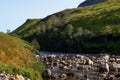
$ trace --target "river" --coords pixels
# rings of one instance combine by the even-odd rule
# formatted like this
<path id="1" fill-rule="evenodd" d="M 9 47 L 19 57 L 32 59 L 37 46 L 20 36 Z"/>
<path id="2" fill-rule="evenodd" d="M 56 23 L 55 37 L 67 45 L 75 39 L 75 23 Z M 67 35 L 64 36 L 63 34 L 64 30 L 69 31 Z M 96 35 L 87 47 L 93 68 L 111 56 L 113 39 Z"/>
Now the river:
<path id="1" fill-rule="evenodd" d="M 99 64 L 95 63 L 92 65 L 85 64 L 85 65 L 81 63 L 78 63 L 81 61 L 79 61 L 80 59 L 79 58 L 83 57 L 87 57 L 89 58 L 94 57 L 96 59 L 100 56 L 97 54 L 77 54 L 73 53 L 73 54 L 62 53 L 56 52 L 52 52 L 40 51 L 40 55 L 43 56 L 47 56 L 54 55 L 56 56 L 48 60 L 42 62 L 45 63 L 46 69 L 50 69 L 53 73 L 57 73 L 59 76 L 64 73 L 72 73 L 70 72 L 74 73 L 75 76 L 76 74 L 76 76 L 68 78 L 67 80 L 83 80 L 81 79 L 85 76 L 83 75 L 88 75 L 88 78 L 91 80 L 103 80 L 103 76 L 102 78 L 101 75 L 98 71 L 98 65 Z M 67 67 L 70 65 L 72 65 L 72 69 L 68 70 L 70 69 L 63 70 L 58 67 L 60 66 L 56 66 L 53 68 L 51 69 L 51 68 L 51 66 L 53 67 L 53 64 L 51 63 L 56 63 L 56 62 L 60 64 L 62 63 L 62 61 L 66 62 L 62 64 L 68 65 Z M 78 65 L 79 67 L 81 69 L 78 69 Z M 49 64 L 46 63 L 49 62 Z M 67 62 L 70 61 L 72 62 Z M 60 80 L 62 79 L 57 79 Z M 78 59 L 77 57 L 78 55 Z M 61 62 L 58 62 L 59 61 Z M 77 76 L 77 79 L 76 77 Z"/>

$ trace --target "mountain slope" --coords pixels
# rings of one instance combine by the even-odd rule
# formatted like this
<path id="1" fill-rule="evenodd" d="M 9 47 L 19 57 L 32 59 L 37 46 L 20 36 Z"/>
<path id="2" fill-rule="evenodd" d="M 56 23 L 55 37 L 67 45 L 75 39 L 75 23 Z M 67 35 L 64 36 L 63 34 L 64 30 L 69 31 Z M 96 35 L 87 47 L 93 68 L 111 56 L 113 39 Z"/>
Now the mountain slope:
<path id="1" fill-rule="evenodd" d="M 37 62 L 35 58 L 35 54 L 33 54 L 33 47 L 31 46 L 26 42 L 18 38 L 11 36 L 8 35 L 3 33 L 0 33 L 0 71 L 6 71 L 7 73 L 14 74 L 22 74 L 24 76 L 31 78 L 33 80 L 42 80 L 40 76 L 40 75 L 39 71 L 37 71 L 38 69 L 34 67 L 38 62 Z M 37 66 L 41 67 L 39 69 L 43 68 L 42 67 L 41 63 L 40 65 Z"/>
<path id="2" fill-rule="evenodd" d="M 30 42 L 35 38 L 37 39 L 41 47 L 41 50 L 53 51 L 70 52 L 87 52 L 85 53 L 91 52 L 89 53 L 93 52 L 94 53 L 103 51 L 107 52 L 111 52 L 115 53 L 120 51 L 120 35 L 120 27 L 119 29 L 120 21 L 120 15 L 119 17 L 120 11 L 120 1 L 118 0 L 108 0 L 105 2 L 90 6 L 77 8 L 64 10 L 58 13 L 53 14 L 39 21 L 35 24 L 26 29 L 21 32 L 17 29 L 11 33 L 14 34 L 15 34 L 24 39 Z M 24 25 L 27 25 L 27 23 L 24 23 Z M 24 26 L 19 27 L 22 28 L 24 28 Z"/>
<path id="3" fill-rule="evenodd" d="M 86 0 L 77 7 L 80 7 L 92 5 L 106 1 L 107 0 Z"/>

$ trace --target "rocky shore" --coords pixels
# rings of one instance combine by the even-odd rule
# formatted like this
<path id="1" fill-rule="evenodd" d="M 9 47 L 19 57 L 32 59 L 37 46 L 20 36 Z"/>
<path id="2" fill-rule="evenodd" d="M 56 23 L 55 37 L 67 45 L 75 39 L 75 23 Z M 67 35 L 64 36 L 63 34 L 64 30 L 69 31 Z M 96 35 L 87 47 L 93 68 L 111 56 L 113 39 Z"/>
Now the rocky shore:
<path id="1" fill-rule="evenodd" d="M 45 80 L 62 80 L 60 79 L 65 80 L 120 80 L 120 57 L 118 56 L 106 54 L 100 54 L 96 56 L 92 55 L 73 55 L 69 54 L 61 55 L 56 55 L 52 54 L 54 55 L 36 55 L 36 58 L 39 60 L 43 61 L 43 62 L 46 67 L 46 68 L 42 74 L 42 76 L 44 79 Z"/>
<path id="2" fill-rule="evenodd" d="M 0 73 L 0 80 L 30 80 L 30 79 L 21 75 L 15 74 L 17 75 L 14 75 L 8 74 L 4 71 Z"/>

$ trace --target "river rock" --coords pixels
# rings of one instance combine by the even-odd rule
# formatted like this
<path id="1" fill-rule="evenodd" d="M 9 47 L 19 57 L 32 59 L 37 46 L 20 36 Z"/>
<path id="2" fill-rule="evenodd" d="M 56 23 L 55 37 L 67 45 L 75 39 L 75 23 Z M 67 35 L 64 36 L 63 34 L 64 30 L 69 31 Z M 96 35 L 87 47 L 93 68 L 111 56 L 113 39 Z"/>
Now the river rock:
<path id="1" fill-rule="evenodd" d="M 52 74 L 51 70 L 49 69 L 47 69 L 43 71 L 42 76 L 44 78 L 50 78 Z"/>

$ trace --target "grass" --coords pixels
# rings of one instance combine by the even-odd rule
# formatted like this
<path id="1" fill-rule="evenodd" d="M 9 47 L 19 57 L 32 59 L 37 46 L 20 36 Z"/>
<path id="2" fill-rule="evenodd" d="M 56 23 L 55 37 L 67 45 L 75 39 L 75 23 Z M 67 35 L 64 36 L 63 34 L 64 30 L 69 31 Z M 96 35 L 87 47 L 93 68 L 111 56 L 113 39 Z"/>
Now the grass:
<path id="1" fill-rule="evenodd" d="M 44 68 L 42 63 L 40 62 L 39 61 L 39 65 L 35 58 L 35 54 L 32 46 L 31 46 L 26 42 L 18 38 L 2 33 L 0 33 L 0 71 L 5 71 L 11 74 L 20 74 L 27 77 L 31 78 L 33 80 L 42 80 L 41 75 L 40 77 L 43 68 Z M 36 64 L 37 62 L 37 66 Z"/>

